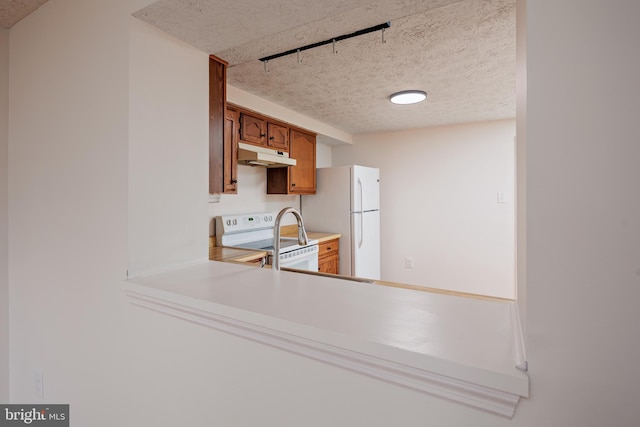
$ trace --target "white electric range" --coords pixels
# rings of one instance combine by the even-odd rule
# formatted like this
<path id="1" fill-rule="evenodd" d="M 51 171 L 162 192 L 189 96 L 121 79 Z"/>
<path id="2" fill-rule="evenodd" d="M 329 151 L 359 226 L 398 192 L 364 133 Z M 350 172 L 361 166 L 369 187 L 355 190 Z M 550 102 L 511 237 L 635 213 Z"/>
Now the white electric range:
<path id="1" fill-rule="evenodd" d="M 267 251 L 267 264 L 272 264 L 275 251 L 274 247 L 276 214 L 272 212 L 263 212 L 261 213 L 224 215 L 216 217 L 215 226 L 216 245 L 225 247 L 254 250 Z M 300 245 L 297 238 L 281 237 L 279 259 L 280 267 L 284 267 L 318 272 L 318 256 L 319 248 L 317 240 L 308 240 L 307 245 Z"/>

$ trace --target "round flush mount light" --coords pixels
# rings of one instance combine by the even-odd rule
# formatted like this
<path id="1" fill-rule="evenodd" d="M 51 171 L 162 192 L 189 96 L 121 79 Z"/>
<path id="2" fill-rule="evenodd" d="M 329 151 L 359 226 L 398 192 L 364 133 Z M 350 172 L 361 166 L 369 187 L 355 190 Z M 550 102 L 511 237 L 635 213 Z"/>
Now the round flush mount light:
<path id="1" fill-rule="evenodd" d="M 390 96 L 390 101 L 395 104 L 405 105 L 418 103 L 424 101 L 427 97 L 427 93 L 423 91 L 417 90 L 408 90 L 395 93 Z"/>

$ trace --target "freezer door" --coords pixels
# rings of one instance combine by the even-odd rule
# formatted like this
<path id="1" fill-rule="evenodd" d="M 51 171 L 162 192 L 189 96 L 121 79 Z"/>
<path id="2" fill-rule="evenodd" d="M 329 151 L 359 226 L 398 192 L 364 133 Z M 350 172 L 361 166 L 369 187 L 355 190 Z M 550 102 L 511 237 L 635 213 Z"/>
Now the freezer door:
<path id="1" fill-rule="evenodd" d="M 352 263 L 351 276 L 380 280 L 380 216 L 379 211 L 371 211 L 362 213 L 352 213 L 352 226 L 351 257 Z"/>
<path id="2" fill-rule="evenodd" d="M 380 186 L 379 179 L 379 169 L 355 165 L 352 168 L 351 180 L 352 188 L 352 193 L 351 208 L 352 212 L 361 212 L 365 211 L 378 210 L 380 202 L 379 199 Z"/>

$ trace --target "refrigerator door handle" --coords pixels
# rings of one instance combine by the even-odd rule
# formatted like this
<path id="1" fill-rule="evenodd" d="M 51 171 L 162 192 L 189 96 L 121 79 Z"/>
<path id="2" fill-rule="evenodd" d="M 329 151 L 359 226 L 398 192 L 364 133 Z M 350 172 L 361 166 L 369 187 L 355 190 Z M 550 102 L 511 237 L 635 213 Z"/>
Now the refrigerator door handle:
<path id="1" fill-rule="evenodd" d="M 364 216 L 361 214 L 364 212 L 363 197 L 363 190 L 364 192 L 363 185 L 362 181 L 359 176 L 357 179 L 357 183 L 359 187 L 360 191 L 360 205 L 358 210 L 360 213 L 360 235 L 358 241 L 358 247 L 361 248 L 363 244 L 364 234 L 364 226 L 363 224 L 364 220 Z"/>
<path id="2" fill-rule="evenodd" d="M 363 184 L 360 178 L 358 177 L 357 181 L 360 191 L 360 202 L 359 209 L 356 209 L 361 212 L 364 211 L 363 200 Z"/>
<path id="3" fill-rule="evenodd" d="M 364 234 L 364 216 L 363 214 L 359 214 L 360 218 L 360 234 L 358 243 L 358 247 L 361 248 L 363 244 Z"/>

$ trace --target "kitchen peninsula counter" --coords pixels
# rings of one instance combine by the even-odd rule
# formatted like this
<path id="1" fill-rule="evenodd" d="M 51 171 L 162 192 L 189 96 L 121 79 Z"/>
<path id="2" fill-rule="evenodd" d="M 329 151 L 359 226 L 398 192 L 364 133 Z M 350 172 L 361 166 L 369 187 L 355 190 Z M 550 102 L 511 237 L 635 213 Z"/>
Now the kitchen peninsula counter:
<path id="1" fill-rule="evenodd" d="M 512 417 L 519 398 L 528 396 L 528 375 L 521 369 L 527 365 L 521 346 L 521 334 L 516 303 L 511 301 L 491 301 L 354 282 L 345 287 L 345 280 L 280 270 L 253 268 L 238 263 L 206 261 L 147 276 L 129 278 L 123 284 L 123 291 L 132 305 L 166 314 L 177 319 L 198 324 L 318 360 L 376 378 L 508 417 Z"/>

